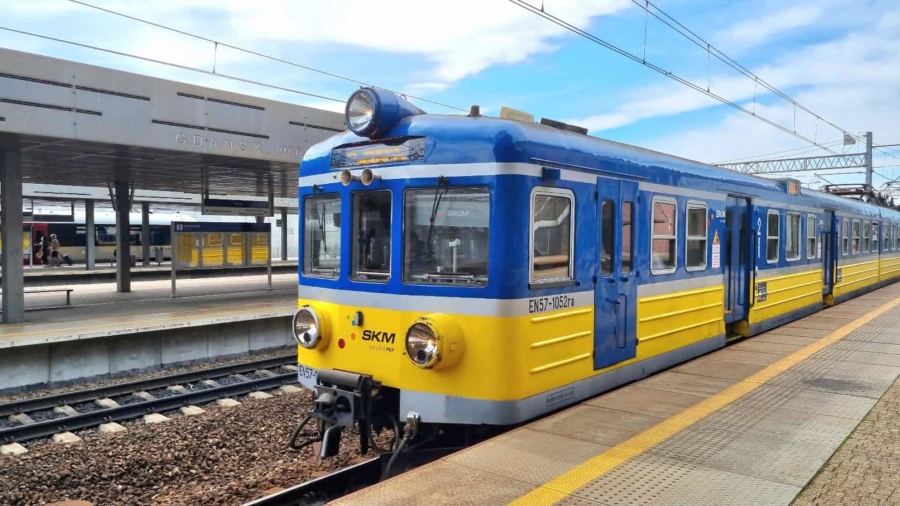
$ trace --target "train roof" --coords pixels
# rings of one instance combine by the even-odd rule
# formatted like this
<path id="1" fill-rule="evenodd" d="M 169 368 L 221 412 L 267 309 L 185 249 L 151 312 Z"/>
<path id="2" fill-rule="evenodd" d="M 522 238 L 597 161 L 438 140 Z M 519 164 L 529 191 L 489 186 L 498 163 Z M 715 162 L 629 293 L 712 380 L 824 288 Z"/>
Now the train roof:
<path id="1" fill-rule="evenodd" d="M 459 115 L 422 114 L 404 118 L 389 131 L 385 138 L 420 136 L 426 138 L 426 164 L 491 163 L 521 163 L 540 164 L 549 162 L 576 170 L 602 172 L 611 170 L 646 177 L 645 171 L 665 170 L 672 178 L 686 177 L 703 179 L 714 186 L 718 183 L 741 186 L 748 195 L 778 194 L 788 197 L 784 181 L 737 172 L 703 163 L 631 145 L 560 129 L 538 123 L 488 117 L 470 117 Z M 349 132 L 343 132 L 321 142 L 306 151 L 299 175 L 304 176 L 331 172 L 331 148 L 355 143 L 378 142 Z M 900 211 L 814 190 L 803 189 L 801 199 L 810 204 L 867 215 L 889 217 L 900 221 Z M 639 166 L 640 173 L 635 171 L 635 165 Z"/>

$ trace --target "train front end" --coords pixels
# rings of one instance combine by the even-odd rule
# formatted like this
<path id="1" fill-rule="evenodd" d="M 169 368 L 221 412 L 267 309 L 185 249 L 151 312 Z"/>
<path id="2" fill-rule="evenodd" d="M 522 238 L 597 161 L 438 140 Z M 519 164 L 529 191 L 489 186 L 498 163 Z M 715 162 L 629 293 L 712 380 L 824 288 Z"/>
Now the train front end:
<path id="1" fill-rule="evenodd" d="M 299 190 L 300 253 L 298 310 L 291 325 L 298 344 L 299 381 L 316 395 L 315 407 L 291 441 L 295 449 L 320 440 L 320 458 L 336 454 L 342 430 L 357 426 L 364 451 L 376 440 L 372 435 L 387 427 L 399 435 L 422 424 L 482 424 L 485 409 L 493 400 L 506 399 L 509 371 L 501 358 L 508 353 L 502 340 L 490 338 L 504 334 L 495 308 L 501 285 L 488 280 L 489 265 L 497 265 L 503 248 L 491 224 L 500 220 L 494 211 L 497 176 L 473 172 L 471 164 L 459 164 L 459 157 L 475 156 L 474 150 L 490 153 L 491 140 L 458 146 L 449 141 L 455 132 L 442 130 L 440 117 L 429 116 L 391 93 L 365 88 L 354 93 L 347 105 L 345 121 L 352 132 L 340 134 L 310 149 L 301 164 Z"/>

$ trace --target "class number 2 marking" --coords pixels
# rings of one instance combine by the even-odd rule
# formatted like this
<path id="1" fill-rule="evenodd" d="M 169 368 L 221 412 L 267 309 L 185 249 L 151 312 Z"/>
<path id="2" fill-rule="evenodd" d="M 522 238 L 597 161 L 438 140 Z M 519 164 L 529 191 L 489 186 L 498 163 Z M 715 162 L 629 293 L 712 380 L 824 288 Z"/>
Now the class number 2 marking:
<path id="1" fill-rule="evenodd" d="M 315 379 L 317 376 L 317 372 L 315 369 L 302 365 L 298 365 L 298 375 L 300 378 L 311 379 Z"/>

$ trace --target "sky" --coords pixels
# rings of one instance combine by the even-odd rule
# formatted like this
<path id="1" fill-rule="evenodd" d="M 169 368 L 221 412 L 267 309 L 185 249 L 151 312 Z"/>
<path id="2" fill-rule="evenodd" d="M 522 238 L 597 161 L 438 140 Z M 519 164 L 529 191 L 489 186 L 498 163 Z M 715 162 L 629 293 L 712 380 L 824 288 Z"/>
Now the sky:
<path id="1" fill-rule="evenodd" d="M 210 0 L 137 2 L 120 0 L 85 0 L 90 4 L 288 61 L 466 110 L 476 103 L 486 115 L 497 115 L 502 105 L 585 127 L 594 135 L 709 163 L 754 157 L 771 158 L 829 154 L 756 118 L 734 109 L 545 20 L 507 0 L 390 0 L 372 1 Z M 893 0 L 658 0 L 657 7 L 802 106 L 795 106 L 733 70 L 647 13 L 631 0 L 543 0 L 545 12 L 820 144 L 828 143 L 835 152 L 854 152 L 862 146 L 842 146 L 843 133 L 874 132 L 875 144 L 900 144 L 900 2 Z M 0 47 L 19 50 L 336 111 L 359 84 L 238 51 L 102 11 L 68 0 L 5 0 L 0 26 L 134 55 L 140 59 L 0 30 Z M 900 174 L 900 146 L 875 151 L 876 186 Z M 831 182 L 863 182 L 863 176 L 848 171 L 790 174 L 813 186 Z M 439 105 L 411 100 L 429 113 L 460 113 Z M 238 81 L 224 76 L 248 79 L 292 91 Z M 840 128 L 835 128 L 804 111 L 804 107 Z M 541 0 L 528 0 L 540 8 Z"/>

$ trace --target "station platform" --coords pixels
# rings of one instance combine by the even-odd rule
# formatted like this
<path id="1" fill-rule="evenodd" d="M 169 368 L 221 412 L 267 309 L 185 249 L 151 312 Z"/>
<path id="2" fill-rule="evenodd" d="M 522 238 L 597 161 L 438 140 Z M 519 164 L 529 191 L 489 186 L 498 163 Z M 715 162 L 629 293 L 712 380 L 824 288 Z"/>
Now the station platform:
<path id="1" fill-rule="evenodd" d="M 81 380 L 245 354 L 292 345 L 290 318 L 295 310 L 297 289 L 296 273 L 273 275 L 271 291 L 265 275 L 182 280 L 178 282 L 178 298 L 170 298 L 170 282 L 152 281 L 133 283 L 131 293 L 116 293 L 114 284 L 93 284 L 74 287 L 71 306 L 59 306 L 65 297 L 57 293 L 39 293 L 26 296 L 26 323 L 0 325 L 0 391 L 13 391 Z"/>
<path id="2" fill-rule="evenodd" d="M 116 283 L 116 270 L 113 264 L 98 264 L 96 268 L 88 271 L 83 264 L 69 266 L 64 265 L 59 267 L 29 266 L 24 267 L 24 287 L 58 286 L 72 284 Z M 207 267 L 203 268 L 177 271 L 178 280 L 217 277 L 266 275 L 267 265 L 250 266 Z M 158 265 L 154 263 L 148 266 L 138 265 L 131 268 L 131 280 L 136 281 L 170 280 L 172 267 L 168 261 Z M 296 260 L 272 260 L 272 275 L 296 273 L 298 264 Z"/>
<path id="3" fill-rule="evenodd" d="M 414 505 L 669 505 L 788 505 L 796 498 L 900 374 L 900 286 L 894 284 L 589 400 L 422 467 L 332 502 L 335 506 Z M 881 467 L 896 470 L 900 457 L 893 452 L 896 462 Z"/>

